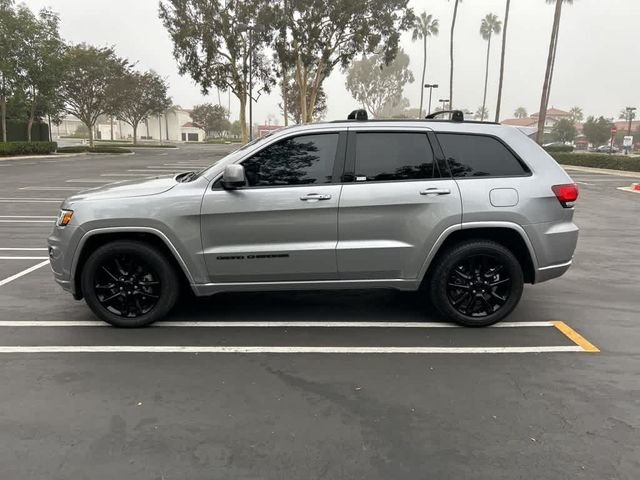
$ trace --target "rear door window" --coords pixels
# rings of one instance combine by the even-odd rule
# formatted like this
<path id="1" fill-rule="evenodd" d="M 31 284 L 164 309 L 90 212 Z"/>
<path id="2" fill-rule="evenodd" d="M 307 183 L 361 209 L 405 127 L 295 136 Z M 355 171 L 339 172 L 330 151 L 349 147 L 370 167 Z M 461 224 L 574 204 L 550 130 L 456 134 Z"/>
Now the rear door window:
<path id="1" fill-rule="evenodd" d="M 364 132 L 357 132 L 356 137 L 355 155 L 356 159 L 355 172 L 356 181 L 385 181 L 414 180 L 439 178 L 438 170 L 431 147 L 426 133 Z"/>
<path id="2" fill-rule="evenodd" d="M 528 169 L 521 162 L 504 144 L 494 137 L 478 135 L 451 133 L 439 133 L 437 136 L 446 157 L 453 176 L 457 178 L 490 176 L 495 177 L 524 176 L 530 173 Z"/>

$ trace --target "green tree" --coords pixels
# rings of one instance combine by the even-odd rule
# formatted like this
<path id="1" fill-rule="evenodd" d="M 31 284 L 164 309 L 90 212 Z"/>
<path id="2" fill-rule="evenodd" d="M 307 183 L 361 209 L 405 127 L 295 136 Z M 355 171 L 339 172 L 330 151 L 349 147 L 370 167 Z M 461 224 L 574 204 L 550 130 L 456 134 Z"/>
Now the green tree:
<path id="1" fill-rule="evenodd" d="M 487 41 L 486 67 L 485 72 L 485 76 L 483 100 L 482 108 L 481 112 L 485 112 L 488 81 L 489 64 L 491 41 L 493 34 L 500 34 L 502 25 L 501 22 L 496 15 L 489 13 L 481 21 L 480 33 L 483 39 Z M 481 116 L 480 121 L 484 121 L 485 116 Z"/>
<path id="2" fill-rule="evenodd" d="M 297 124 L 305 123 L 302 116 L 301 105 L 299 101 L 299 93 L 297 84 L 292 80 L 290 80 L 290 84 L 286 90 L 290 93 L 286 97 L 288 102 L 287 111 L 290 119 Z M 312 118 L 313 121 L 318 121 L 325 117 L 327 110 L 327 97 L 322 85 L 318 91 L 313 109 Z M 279 108 L 284 115 L 284 105 L 279 103 Z M 311 95 L 311 88 L 307 88 L 307 95 Z"/>
<path id="3" fill-rule="evenodd" d="M 556 141 L 563 142 L 569 142 L 573 141 L 576 137 L 578 133 L 576 128 L 574 122 L 567 118 L 563 118 L 558 121 L 553 127 L 551 133 L 552 138 Z"/>
<path id="4" fill-rule="evenodd" d="M 569 118 L 573 123 L 580 122 L 584 119 L 584 116 L 582 108 L 577 106 L 575 106 L 570 109 L 569 114 Z"/>
<path id="5" fill-rule="evenodd" d="M 450 109 L 453 109 L 453 89 L 454 67 L 454 35 L 457 18 L 459 4 L 463 0 L 453 0 L 454 2 L 453 16 L 452 19 L 450 35 L 450 67 L 449 90 L 449 101 Z"/>
<path id="6" fill-rule="evenodd" d="M 181 74 L 188 73 L 205 94 L 213 87 L 229 90 L 238 98 L 240 105 L 240 121 L 242 128 L 242 138 L 245 143 L 248 139 L 246 108 L 250 83 L 254 86 L 253 91 L 261 90 L 268 93 L 274 83 L 271 64 L 263 53 L 266 45 L 270 44 L 275 23 L 271 3 L 260 0 L 228 1 L 213 0 L 163 0 L 160 4 L 160 17 L 173 40 L 175 57 Z M 249 70 L 250 57 L 252 65 Z"/>
<path id="7" fill-rule="evenodd" d="M 18 21 L 16 17 L 13 0 L 0 0 L 0 120 L 0 128 L 2 131 L 2 141 L 6 143 L 7 139 L 6 117 L 7 119 L 7 100 L 14 92 L 16 85 L 19 81 L 19 73 L 18 64 L 22 43 Z"/>
<path id="8" fill-rule="evenodd" d="M 240 122 L 237 120 L 232 123 L 230 128 L 230 132 L 232 136 L 237 138 L 241 136 L 242 132 L 241 126 Z"/>
<path id="9" fill-rule="evenodd" d="M 500 113 L 501 107 L 504 76 L 505 57 L 506 49 L 507 33 L 509 16 L 510 8 L 510 0 L 506 0 L 504 25 L 503 26 L 501 56 L 498 91 L 497 97 L 497 101 L 495 117 L 495 122 L 499 122 Z"/>
<path id="10" fill-rule="evenodd" d="M 414 19 L 413 11 L 407 7 L 408 0 L 286 0 L 278 0 L 271 3 L 276 5 L 276 18 L 285 17 L 289 34 L 277 51 L 278 56 L 286 55 L 287 61 L 294 73 L 294 81 L 298 89 L 298 98 L 303 123 L 312 121 L 315 104 L 323 82 L 336 66 L 346 69 L 357 54 L 382 53 L 386 63 L 390 63 L 397 53 L 401 33 L 411 27 Z"/>
<path id="11" fill-rule="evenodd" d="M 109 113 L 131 126 L 133 130 L 133 143 L 137 145 L 137 130 L 140 122 L 148 122 L 150 115 L 159 115 L 171 106 L 171 102 L 167 94 L 168 87 L 166 81 L 153 71 L 145 72 L 127 71 L 114 81 L 111 90 Z M 163 137 L 160 132 L 160 139 Z"/>
<path id="12" fill-rule="evenodd" d="M 27 124 L 27 139 L 31 142 L 31 132 L 34 121 L 51 114 L 57 121 L 64 106 L 60 93 L 59 85 L 63 72 L 62 63 L 64 52 L 64 44 L 59 34 L 59 26 L 60 20 L 57 14 L 47 9 L 42 9 L 36 17 L 25 5 L 18 7 L 17 16 L 23 32 L 24 46 L 21 52 L 19 62 L 23 76 L 22 87 L 25 93 L 24 97 L 27 108 L 26 114 Z"/>
<path id="13" fill-rule="evenodd" d="M 229 114 L 225 108 L 220 105 L 213 105 L 210 103 L 203 104 L 194 106 L 191 115 L 194 122 L 206 131 L 207 135 L 213 133 L 217 135 L 222 135 L 222 133 L 230 130 L 231 124 L 228 119 Z"/>
<path id="14" fill-rule="evenodd" d="M 402 94 L 405 85 L 414 81 L 413 73 L 409 70 L 409 56 L 401 50 L 390 64 L 385 65 L 384 57 L 380 54 L 364 57 L 360 60 L 353 62 L 347 71 L 346 88 L 357 101 L 375 118 L 381 118 L 381 113 L 385 107 L 396 107 L 403 99 Z"/>
<path id="15" fill-rule="evenodd" d="M 113 108 L 114 85 L 116 81 L 124 76 L 128 68 L 128 62 L 116 56 L 112 48 L 98 48 L 84 44 L 80 44 L 68 48 L 63 59 L 64 72 L 61 82 L 61 93 L 65 101 L 65 108 L 66 112 L 75 116 L 86 125 L 89 130 L 90 145 L 94 147 L 94 128 L 97 118 L 101 115 L 108 114 Z"/>
<path id="16" fill-rule="evenodd" d="M 425 78 L 427 62 L 427 38 L 430 36 L 437 36 L 439 32 L 439 20 L 434 18 L 431 14 L 428 15 L 424 10 L 417 19 L 412 34 L 412 41 L 423 40 L 423 62 L 422 75 L 420 87 L 420 105 L 418 118 L 423 118 L 423 106 Z"/>
<path id="17" fill-rule="evenodd" d="M 605 143 L 610 139 L 612 123 L 601 116 L 596 119 L 593 116 L 589 116 L 583 125 L 583 133 L 587 139 L 592 145 L 597 146 Z"/>
<path id="18" fill-rule="evenodd" d="M 547 4 L 555 3 L 555 10 L 547 61 L 539 111 L 537 138 L 536 139 L 539 144 L 543 143 L 544 135 L 544 129 L 549 100 L 555 62 L 560 22 L 563 3 L 573 4 L 573 0 L 545 0 Z"/>
<path id="19" fill-rule="evenodd" d="M 519 107 L 515 110 L 514 115 L 515 118 L 526 118 L 528 117 L 528 113 L 526 109 L 525 108 L 521 106 L 522 107 Z"/>

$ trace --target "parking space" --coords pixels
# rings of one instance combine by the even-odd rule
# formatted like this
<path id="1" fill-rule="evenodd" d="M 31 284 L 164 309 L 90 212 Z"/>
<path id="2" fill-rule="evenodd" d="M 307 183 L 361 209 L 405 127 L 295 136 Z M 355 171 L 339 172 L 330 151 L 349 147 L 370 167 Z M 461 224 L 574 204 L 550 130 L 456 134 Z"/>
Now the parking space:
<path id="1" fill-rule="evenodd" d="M 57 159 L 0 162 L 0 417 L 0 444 L 12 446 L 0 450 L 0 478 L 73 478 L 91 468 L 95 478 L 274 478 L 285 468 L 291 478 L 377 478 L 517 478 L 534 469 L 538 478 L 633 479 L 640 469 L 639 374 L 640 196 L 617 189 L 640 179 L 575 170 L 568 171 L 582 189 L 575 218 L 582 231 L 573 268 L 560 279 L 526 288 L 522 302 L 506 322 L 487 329 L 466 329 L 443 323 L 419 293 L 380 291 L 245 293 L 222 294 L 205 300 L 186 296 L 166 321 L 145 330 L 117 330 L 98 322 L 83 302 L 76 302 L 54 283 L 46 261 L 46 241 L 62 198 L 79 190 L 151 175 L 198 169 L 225 154 L 229 147 L 192 145 L 175 150 L 141 149 L 127 156 L 82 155 Z"/>

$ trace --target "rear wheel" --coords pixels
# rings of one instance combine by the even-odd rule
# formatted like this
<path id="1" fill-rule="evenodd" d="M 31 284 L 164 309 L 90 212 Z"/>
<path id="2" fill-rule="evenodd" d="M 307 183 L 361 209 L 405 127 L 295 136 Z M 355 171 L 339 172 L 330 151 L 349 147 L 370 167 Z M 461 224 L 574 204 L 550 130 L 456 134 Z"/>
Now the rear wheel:
<path id="1" fill-rule="evenodd" d="M 87 260 L 82 271 L 81 284 L 85 300 L 94 313 L 103 320 L 117 327 L 141 327 L 157 321 L 166 315 L 174 305 L 178 296 L 178 278 L 171 264 L 164 255 L 154 248 L 144 243 L 132 241 L 117 241 L 103 245 L 94 251 Z"/>
<path id="2" fill-rule="evenodd" d="M 447 318 L 463 326 L 486 326 L 498 322 L 511 313 L 521 298 L 524 282 L 522 269 L 517 259 L 509 249 L 495 242 L 480 240 L 461 243 L 443 253 L 437 260 L 431 275 L 430 290 L 431 299 L 436 308 Z"/>

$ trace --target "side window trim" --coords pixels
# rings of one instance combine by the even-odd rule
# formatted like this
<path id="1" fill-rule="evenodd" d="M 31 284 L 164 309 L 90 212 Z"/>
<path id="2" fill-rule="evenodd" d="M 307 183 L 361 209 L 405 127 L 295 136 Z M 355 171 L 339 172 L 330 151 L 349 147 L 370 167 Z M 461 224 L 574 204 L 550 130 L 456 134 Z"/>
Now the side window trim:
<path id="1" fill-rule="evenodd" d="M 359 183 L 363 184 L 384 183 L 418 182 L 448 180 L 452 178 L 448 169 L 443 172 L 442 168 L 445 163 L 440 161 L 438 153 L 444 158 L 443 152 L 432 130 L 398 130 L 394 129 L 386 130 L 374 130 L 358 129 L 358 130 L 349 130 L 346 153 L 346 159 L 344 173 L 342 177 L 342 183 Z M 369 180 L 365 182 L 355 182 L 356 162 L 356 139 L 358 134 L 370 134 L 372 133 L 400 133 L 425 134 L 434 158 L 436 176 L 422 179 L 418 178 L 412 179 L 384 180 Z"/>
<path id="2" fill-rule="evenodd" d="M 524 173 L 519 175 L 494 175 L 480 176 L 458 177 L 453 177 L 456 181 L 470 179 L 510 178 L 516 178 L 529 177 L 533 175 L 532 171 L 519 155 L 505 142 L 499 137 L 494 135 L 474 132 L 446 131 L 434 131 L 434 136 L 443 155 L 448 169 L 452 176 L 452 173 L 448 158 L 445 153 L 438 138 L 439 134 L 456 135 L 473 136 L 489 138 L 496 140 L 513 156 L 524 171 Z"/>

